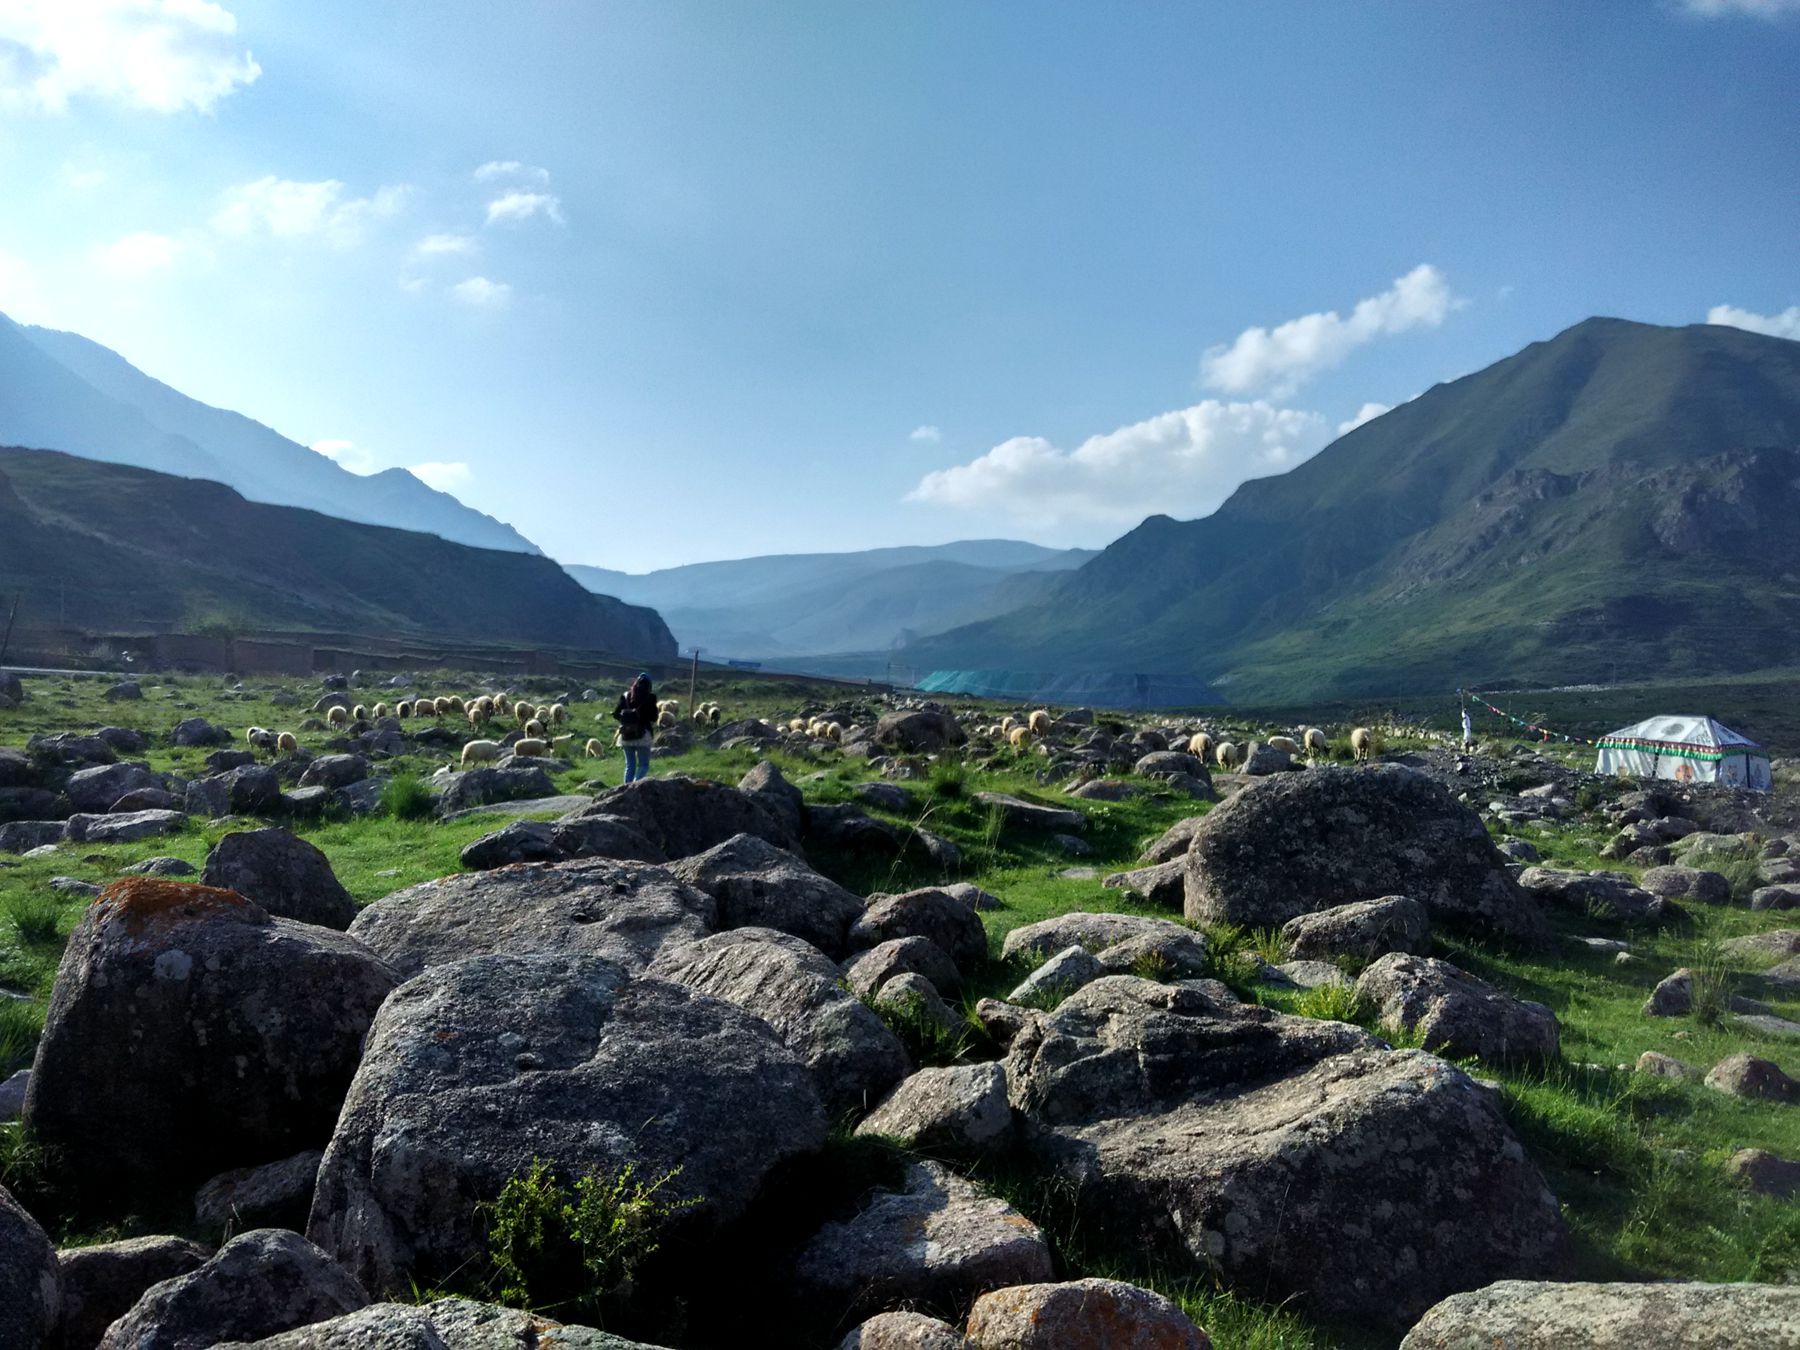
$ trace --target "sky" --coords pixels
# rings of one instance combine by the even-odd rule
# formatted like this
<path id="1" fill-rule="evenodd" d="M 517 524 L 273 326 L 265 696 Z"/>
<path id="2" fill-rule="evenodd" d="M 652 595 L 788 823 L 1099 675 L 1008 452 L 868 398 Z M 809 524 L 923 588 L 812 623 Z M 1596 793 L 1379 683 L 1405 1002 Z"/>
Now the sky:
<path id="1" fill-rule="evenodd" d="M 1206 515 L 1242 480 L 1292 468 L 1354 424 L 1597 313 L 1667 324 L 1719 321 L 1800 338 L 1800 0 L 1525 0 L 1087 4 L 1086 0 L 817 0 L 603 3 L 578 0 L 0 0 L 0 312 L 93 337 L 192 397 L 243 412 L 363 473 L 399 465 L 517 527 L 559 560 L 637 571 L 716 558 L 998 537 L 1098 548 L 1151 514 Z"/>

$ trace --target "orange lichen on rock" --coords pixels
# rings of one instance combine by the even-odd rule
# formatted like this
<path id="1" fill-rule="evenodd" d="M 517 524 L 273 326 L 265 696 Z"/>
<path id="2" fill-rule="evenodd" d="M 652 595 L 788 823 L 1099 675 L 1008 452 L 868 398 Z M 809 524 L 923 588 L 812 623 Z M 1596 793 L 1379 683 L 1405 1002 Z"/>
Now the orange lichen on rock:
<path id="1" fill-rule="evenodd" d="M 94 901 L 98 920 L 122 919 L 134 935 L 159 918 L 180 919 L 211 913 L 224 913 L 255 922 L 263 911 L 233 890 L 151 876 L 133 876 L 116 881 L 107 886 Z"/>

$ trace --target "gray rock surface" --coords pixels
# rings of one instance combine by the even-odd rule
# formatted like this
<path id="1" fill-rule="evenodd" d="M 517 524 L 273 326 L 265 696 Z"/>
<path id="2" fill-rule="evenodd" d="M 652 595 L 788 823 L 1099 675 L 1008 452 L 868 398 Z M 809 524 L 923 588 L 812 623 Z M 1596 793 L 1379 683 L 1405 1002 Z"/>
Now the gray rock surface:
<path id="1" fill-rule="evenodd" d="M 61 789 L 77 812 L 106 813 L 126 794 L 143 789 L 161 789 L 163 781 L 144 764 L 123 762 L 82 768 L 71 775 Z"/>
<path id="2" fill-rule="evenodd" d="M 174 1236 L 147 1236 L 68 1249 L 58 1253 L 64 1287 L 60 1339 L 64 1350 L 89 1350 L 98 1344 L 112 1323 L 129 1311 L 150 1287 L 197 1270 L 208 1260 L 212 1252 L 194 1241 Z"/>
<path id="3" fill-rule="evenodd" d="M 206 1350 L 228 1340 L 253 1340 L 356 1311 L 370 1301 L 357 1281 L 299 1235 L 285 1230 L 265 1229 L 245 1233 L 224 1246 L 200 1268 L 151 1286 L 134 1306 L 109 1327 L 98 1350 Z"/>
<path id="4" fill-rule="evenodd" d="M 795 1284 L 803 1303 L 844 1320 L 855 1320 L 900 1303 L 958 1312 L 987 1290 L 1048 1279 L 1052 1272 L 1051 1250 L 1038 1229 L 1016 1210 L 938 1164 L 922 1160 L 908 1165 L 898 1187 L 873 1190 L 853 1217 L 828 1223 L 804 1246 L 795 1263 Z"/>
<path id="5" fill-rule="evenodd" d="M 886 941 L 856 956 L 844 965 L 844 979 L 852 991 L 860 996 L 873 996 L 889 980 L 899 975 L 911 973 L 921 975 L 942 993 L 953 995 L 960 990 L 962 981 L 955 962 L 935 943 L 924 937 L 904 937 Z"/>
<path id="6" fill-rule="evenodd" d="M 717 925 L 722 929 L 749 927 L 771 928 L 797 936 L 837 960 L 846 953 L 848 931 L 864 912 L 864 900 L 817 872 L 792 854 L 754 835 L 740 834 L 699 854 L 680 860 L 669 869 L 685 883 L 713 897 L 717 904 Z"/>
<path id="7" fill-rule="evenodd" d="M 968 1334 L 977 1350 L 1209 1350 L 1213 1342 L 1174 1302 L 1152 1291 L 1120 1281 L 1090 1278 L 1062 1283 L 1023 1285 L 994 1291 L 978 1299 L 969 1317 Z"/>
<path id="8" fill-rule="evenodd" d="M 1641 875 L 1639 883 L 1643 889 L 1665 898 L 1712 904 L 1728 903 L 1731 897 L 1731 884 L 1721 873 L 1677 865 L 1652 867 Z"/>
<path id="9" fill-rule="evenodd" d="M 1723 1059 L 1707 1073 L 1704 1080 L 1705 1086 L 1730 1095 L 1755 1099 L 1788 1102 L 1800 1095 L 1800 1084 L 1789 1078 L 1774 1062 L 1740 1051 Z"/>
<path id="10" fill-rule="evenodd" d="M 987 958 L 987 936 L 979 918 L 967 904 L 933 887 L 892 895 L 870 896 L 865 909 L 847 931 L 846 940 L 850 951 L 865 951 L 897 938 L 920 937 L 927 938 L 952 958 L 960 969 L 968 972 Z"/>
<path id="11" fill-rule="evenodd" d="M 376 1009 L 397 982 L 391 968 L 346 934 L 276 918 L 231 892 L 147 876 L 116 881 L 85 912 L 69 940 L 54 987 L 24 1109 L 25 1125 L 60 1153 L 73 1185 L 96 1190 L 122 1185 L 145 1194 L 213 1174 L 223 1166 L 258 1162 L 319 1144 L 328 1136 Z"/>
<path id="12" fill-rule="evenodd" d="M 1506 1280 L 1447 1298 L 1429 1310 L 1406 1335 L 1401 1350 L 1652 1350 L 1775 1350 L 1800 1345 L 1800 1287 L 1747 1284 L 1546 1283 Z"/>
<path id="13" fill-rule="evenodd" d="M 233 738 L 229 730 L 213 725 L 200 716 L 180 721 L 171 733 L 171 743 L 178 747 L 188 747 L 231 744 Z"/>
<path id="14" fill-rule="evenodd" d="M 1071 993 L 1105 974 L 1106 970 L 1095 956 L 1079 945 L 1071 945 L 1054 954 L 1034 970 L 1007 995 L 1007 1001 L 1017 1004 L 1054 1004 Z"/>
<path id="15" fill-rule="evenodd" d="M 180 811 L 153 809 L 116 814 L 75 814 L 67 820 L 63 832 L 68 841 L 98 844 L 127 843 L 162 835 L 177 833 L 187 826 L 187 816 Z"/>
<path id="16" fill-rule="evenodd" d="M 322 1159 L 322 1150 L 309 1150 L 281 1160 L 254 1167 L 232 1169 L 212 1177 L 199 1188 L 194 1197 L 195 1224 L 209 1236 L 268 1227 L 303 1231 L 309 1214 L 317 1170 Z"/>
<path id="17" fill-rule="evenodd" d="M 1626 874 L 1614 872 L 1592 872 L 1531 866 L 1518 877 L 1520 886 L 1546 904 L 1555 905 L 1590 917 L 1625 923 L 1655 923 L 1673 915 L 1670 903 L 1664 896 L 1652 893 L 1637 885 Z"/>
<path id="18" fill-rule="evenodd" d="M 603 860 L 583 860 L 556 864 L 524 864 L 495 871 L 448 876 L 394 892 L 362 910 L 349 930 L 407 978 L 430 966 L 490 953 L 553 952 L 600 955 L 641 970 L 666 943 L 694 941 L 713 931 L 717 908 L 712 898 L 681 883 L 665 867 Z"/>
<path id="19" fill-rule="evenodd" d="M 213 819 L 229 815 L 272 815 L 281 808 L 281 782 L 277 772 L 273 767 L 251 764 L 196 779 L 188 784 L 185 794 L 185 811 Z"/>
<path id="20" fill-rule="evenodd" d="M 885 749 L 907 753 L 925 753 L 965 744 L 969 738 L 954 716 L 946 712 L 926 710 L 895 711 L 883 715 L 875 725 L 871 738 Z"/>
<path id="21" fill-rule="evenodd" d="M 1472 1057 L 1494 1064 L 1544 1063 L 1557 1058 L 1560 1031 L 1555 1016 L 1545 1005 L 1517 998 L 1443 960 L 1395 952 L 1381 958 L 1366 969 L 1356 982 L 1356 992 L 1378 1010 L 1382 1026 L 1420 1036 L 1428 1049 L 1459 1058 Z"/>
<path id="22" fill-rule="evenodd" d="M 969 1344 L 954 1326 L 921 1313 L 900 1311 L 878 1314 L 851 1331 L 838 1345 L 837 1350 L 968 1350 Z"/>
<path id="23" fill-rule="evenodd" d="M 374 1290 L 384 1293 L 443 1279 L 483 1250 L 476 1208 L 541 1158 L 561 1177 L 615 1176 L 628 1165 L 647 1183 L 681 1169 L 664 1190 L 669 1199 L 699 1198 L 679 1222 L 698 1229 L 740 1216 L 773 1168 L 824 1143 L 826 1118 L 810 1073 L 767 1024 L 728 1004 L 665 981 L 631 976 L 615 962 L 584 956 L 494 954 L 431 968 L 395 991 L 378 1014 L 319 1174 L 308 1234 Z"/>
<path id="24" fill-rule="evenodd" d="M 56 1251 L 38 1222 L 0 1185 L 0 1344 L 31 1350 L 47 1345 L 62 1310 L 63 1284 Z"/>
<path id="25" fill-rule="evenodd" d="M 1315 1314 L 1399 1328 L 1445 1294 L 1483 1279 L 1559 1272 L 1569 1240 L 1554 1199 L 1486 1091 L 1443 1061 L 1419 1051 L 1386 1051 L 1367 1033 L 1343 1024 L 1290 1017 L 1226 1001 L 1198 983 L 1171 986 L 1111 976 L 1089 985 L 1016 1034 L 1005 1061 L 1010 1096 L 1030 1153 L 1076 1195 L 1085 1223 L 1172 1273 L 1206 1274 L 1267 1300 L 1301 1295 Z"/>
<path id="26" fill-rule="evenodd" d="M 890 1009 L 905 1017 L 919 1019 L 936 1027 L 947 1036 L 953 1038 L 961 1032 L 962 1019 L 944 1000 L 935 986 L 919 974 L 904 973 L 885 981 L 873 1000 L 878 1008 Z"/>
<path id="27" fill-rule="evenodd" d="M 1750 1148 L 1735 1152 L 1727 1163 L 1727 1175 L 1756 1194 L 1786 1199 L 1800 1193 L 1800 1161 L 1790 1160 L 1765 1150 Z"/>
<path id="28" fill-rule="evenodd" d="M 1014 1134 L 1004 1072 L 996 1062 L 976 1064 L 923 1068 L 904 1080 L 854 1131 L 858 1136 L 884 1136 L 898 1140 L 904 1148 L 939 1157 L 977 1157 L 1008 1145 Z"/>
<path id="29" fill-rule="evenodd" d="M 318 756 L 310 762 L 300 776 L 299 785 L 303 787 L 321 786 L 330 789 L 342 788 L 369 778 L 371 773 L 370 761 L 361 754 L 339 753 Z"/>
<path id="30" fill-rule="evenodd" d="M 1174 910 L 1182 909 L 1185 896 L 1185 867 L 1180 858 L 1128 871 L 1110 874 L 1103 879 L 1102 884 L 1105 888 L 1122 890 L 1137 895 L 1149 904 Z"/>
<path id="31" fill-rule="evenodd" d="M 1140 915 L 1099 912 L 1074 911 L 1015 928 L 1007 934 L 1002 945 L 1003 960 L 1032 955 L 1047 957 L 1073 944 L 1097 953 L 1129 939 L 1167 935 L 1200 936 L 1192 930 L 1171 920 Z"/>
<path id="32" fill-rule="evenodd" d="M 1479 816 L 1426 775 L 1396 764 L 1371 766 L 1315 768 L 1255 782 L 1205 816 L 1186 855 L 1186 915 L 1191 919 L 1277 927 L 1296 916 L 1353 902 L 1403 893 L 1424 904 L 1435 922 L 1463 926 L 1478 933 L 1534 943 L 1548 939 L 1544 916 L 1511 879 Z"/>
<path id="33" fill-rule="evenodd" d="M 840 985 L 837 967 L 817 949 L 791 935 L 767 928 L 740 928 L 695 942 L 666 949 L 651 965 L 649 974 L 721 999 L 767 1022 L 813 1074 L 821 1098 L 831 1115 L 864 1110 L 884 1097 L 911 1068 L 899 1041 L 874 1012 Z"/>
<path id="34" fill-rule="evenodd" d="M 1006 825 L 1046 834 L 1081 834 L 1087 829 L 1087 816 L 1080 811 L 1030 802 L 1012 795 L 989 791 L 975 793 L 975 800 L 982 805 L 999 811 Z"/>
<path id="35" fill-rule="evenodd" d="M 803 792 L 785 778 L 780 769 L 771 761 L 763 760 L 746 773 L 737 785 L 740 792 L 748 796 L 779 821 L 788 834 L 797 839 L 804 832 L 807 810 Z"/>
<path id="36" fill-rule="evenodd" d="M 1303 959 L 1328 959 L 1341 956 L 1367 962 L 1394 951 L 1426 956 L 1431 948 L 1430 916 L 1424 905 L 1404 896 L 1395 895 L 1347 904 L 1294 917 L 1282 927 L 1281 935 L 1292 957 Z"/>
<path id="37" fill-rule="evenodd" d="M 1152 865 L 1180 860 L 1184 856 L 1205 820 L 1204 816 L 1196 815 L 1184 819 L 1170 827 L 1144 850 L 1143 857 L 1145 862 Z"/>
<path id="38" fill-rule="evenodd" d="M 216 1350 L 661 1350 L 656 1346 L 620 1337 L 594 1328 L 558 1323 L 540 1314 L 454 1297 L 419 1305 L 408 1303 L 378 1303 L 350 1314 L 249 1343 L 232 1341 Z"/>
<path id="39" fill-rule="evenodd" d="M 784 849 L 796 843 L 787 826 L 758 797 L 718 783 L 678 775 L 648 778 L 599 794 L 592 806 L 577 814 L 622 816 L 671 859 L 693 856 L 740 834 L 752 834 Z"/>
<path id="40" fill-rule="evenodd" d="M 438 802 L 439 815 L 447 815 L 469 808 L 523 799 L 546 798 L 556 795 L 555 783 L 542 768 L 531 766 L 505 766 L 493 765 L 473 768 L 451 776 Z"/>
<path id="41" fill-rule="evenodd" d="M 348 929 L 358 910 L 354 899 L 337 879 L 325 854 L 312 844 L 278 827 L 249 831 L 226 833 L 207 855 L 201 883 L 234 891 L 276 916 L 338 930 Z"/>

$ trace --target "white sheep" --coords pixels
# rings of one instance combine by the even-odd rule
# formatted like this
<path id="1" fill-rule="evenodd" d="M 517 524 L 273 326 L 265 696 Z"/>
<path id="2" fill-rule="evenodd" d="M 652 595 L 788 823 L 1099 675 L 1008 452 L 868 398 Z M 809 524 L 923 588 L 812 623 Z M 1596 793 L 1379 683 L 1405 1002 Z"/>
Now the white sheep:
<path id="1" fill-rule="evenodd" d="M 666 711 L 674 714 L 679 715 L 681 706 L 679 699 L 672 698 L 665 700 L 659 701 L 658 708 L 660 712 Z"/>
<path id="2" fill-rule="evenodd" d="M 1036 736 L 1046 736 L 1050 733 L 1054 720 L 1048 710 L 1039 709 L 1030 714 L 1027 724 L 1031 733 Z"/>
<path id="3" fill-rule="evenodd" d="M 1350 742 L 1354 757 L 1359 762 L 1367 760 L 1372 756 L 1374 745 L 1374 737 L 1370 729 L 1365 727 L 1357 727 L 1350 732 Z"/>
<path id="4" fill-rule="evenodd" d="M 449 696 L 449 711 L 461 715 L 466 711 L 465 702 L 460 696 Z"/>
<path id="5" fill-rule="evenodd" d="M 1209 734 L 1205 732 L 1196 732 L 1188 741 L 1188 753 L 1204 761 L 1209 758 L 1213 742 Z"/>
<path id="6" fill-rule="evenodd" d="M 397 718 L 404 720 L 412 716 L 414 709 L 414 703 L 403 700 L 396 703 L 394 713 Z"/>
<path id="7" fill-rule="evenodd" d="M 364 705 L 358 704 L 353 709 L 351 713 L 351 719 L 358 722 L 362 722 L 368 720 L 369 714 L 368 708 Z"/>
<path id="8" fill-rule="evenodd" d="M 467 741 L 462 750 L 460 763 L 465 767 L 473 764 L 497 761 L 501 756 L 505 748 L 498 741 L 483 739 Z"/>
<path id="9" fill-rule="evenodd" d="M 1302 742 L 1309 755 L 1325 754 L 1329 748 L 1328 740 L 1324 732 L 1316 727 L 1307 727 L 1302 734 Z"/>
<path id="10" fill-rule="evenodd" d="M 1271 736 L 1265 743 L 1271 748 L 1285 753 L 1291 757 L 1299 757 L 1302 749 L 1297 742 L 1287 736 Z"/>
<path id="11" fill-rule="evenodd" d="M 566 722 L 568 718 L 567 706 L 559 702 L 551 705 L 548 710 L 551 724 L 560 725 Z"/>
<path id="12" fill-rule="evenodd" d="M 606 752 L 603 743 L 597 739 L 590 738 L 585 742 L 584 751 L 584 758 L 599 758 L 604 757 Z"/>
<path id="13" fill-rule="evenodd" d="M 540 737 L 523 737 L 513 743 L 512 752 L 515 756 L 526 757 L 539 757 L 547 754 L 550 747 L 549 742 Z"/>
<path id="14" fill-rule="evenodd" d="M 290 754 L 297 752 L 299 748 L 297 738 L 290 732 L 280 732 L 277 738 L 277 748 L 281 753 Z"/>
<path id="15" fill-rule="evenodd" d="M 371 710 L 372 716 L 377 719 L 388 716 L 390 712 L 389 706 L 385 703 L 376 703 Z"/>
<path id="16" fill-rule="evenodd" d="M 833 743 L 842 743 L 842 727 L 834 722 L 826 722 L 823 729 L 825 739 Z"/>
<path id="17" fill-rule="evenodd" d="M 534 718 L 525 724 L 523 730 L 525 735 L 532 738 L 541 739 L 546 736 L 546 728 L 541 720 Z"/>
<path id="18" fill-rule="evenodd" d="M 245 732 L 245 741 L 253 747 L 259 744 L 259 739 L 266 734 L 265 729 L 257 726 L 249 726 Z"/>
<path id="19" fill-rule="evenodd" d="M 657 729 L 670 729 L 675 727 L 679 721 L 674 711 L 664 710 L 659 715 L 656 722 Z"/>
<path id="20" fill-rule="evenodd" d="M 350 713 L 340 705 L 334 705 L 326 712 L 326 720 L 332 727 L 345 726 L 350 720 Z"/>
<path id="21" fill-rule="evenodd" d="M 521 700 L 515 705 L 514 716 L 518 724 L 522 727 L 534 718 L 536 710 L 534 706 Z"/>
<path id="22" fill-rule="evenodd" d="M 1218 766 L 1223 769 L 1229 769 L 1234 767 L 1240 762 L 1241 756 L 1240 748 L 1231 741 L 1224 741 L 1219 743 L 1215 749 L 1215 759 Z"/>
<path id="23" fill-rule="evenodd" d="M 787 727 L 790 732 L 797 733 L 801 732 L 805 729 L 806 723 L 802 718 L 796 717 L 789 720 Z"/>
<path id="24" fill-rule="evenodd" d="M 1030 728 L 1023 726 L 1015 726 L 1008 735 L 1009 742 L 1014 749 L 1023 749 L 1030 744 L 1031 736 Z"/>

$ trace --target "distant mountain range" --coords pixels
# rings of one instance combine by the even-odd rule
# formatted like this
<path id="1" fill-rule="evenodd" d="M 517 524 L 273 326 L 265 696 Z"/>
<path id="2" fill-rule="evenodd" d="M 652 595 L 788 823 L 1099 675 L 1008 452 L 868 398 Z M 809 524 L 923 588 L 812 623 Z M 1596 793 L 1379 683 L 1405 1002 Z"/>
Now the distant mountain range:
<path id="1" fill-rule="evenodd" d="M 566 570 L 588 589 L 658 609 L 686 650 L 698 646 L 709 658 L 759 660 L 799 670 L 876 673 L 890 650 L 909 639 L 1008 612 L 1044 593 L 1059 576 L 1094 556 L 1090 550 L 1055 550 L 1020 541 L 976 540 L 933 546 L 910 546 L 841 553 L 778 555 L 687 565 L 638 575 L 572 564 Z"/>
<path id="2" fill-rule="evenodd" d="M 474 548 L 424 533 L 351 522 L 300 509 L 256 503 L 217 483 L 35 449 L 0 448 L 0 590 L 23 593 L 22 620 L 104 632 L 205 631 L 219 624 L 245 634 L 282 629 L 373 634 L 598 650 L 634 660 L 669 661 L 676 642 L 655 612 L 589 593 L 547 558 L 523 552 Z"/>
<path id="3" fill-rule="evenodd" d="M 367 476 L 351 473 L 328 458 L 244 416 L 203 404 L 142 373 L 117 353 L 76 334 L 17 324 L 0 314 L 0 443 L 63 451 L 88 458 L 225 483 L 252 501 L 301 507 L 350 520 L 425 532 L 478 547 L 534 554 L 540 550 L 510 526 L 473 509 L 397 467 Z"/>
<path id="4" fill-rule="evenodd" d="M 1155 515 L 1013 612 L 909 643 L 903 658 L 918 669 L 1027 672 L 1145 672 L 1203 682 L 1231 702 L 1394 694 L 1503 683 L 1610 681 L 1664 674 L 1739 673 L 1800 663 L 1800 343 L 1718 326 L 1661 327 L 1597 317 L 1363 424 L 1290 473 L 1244 483 L 1214 515 L 1186 523 Z"/>

